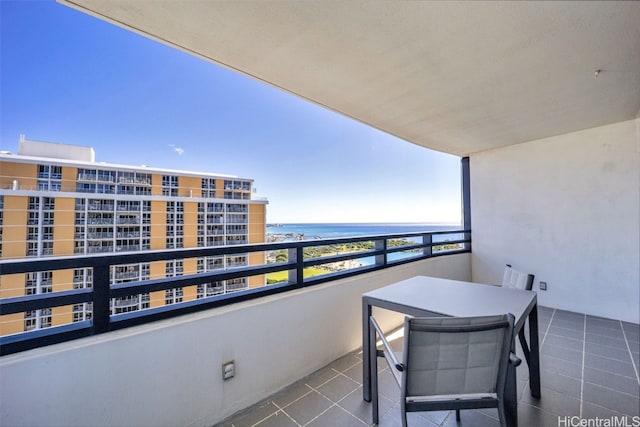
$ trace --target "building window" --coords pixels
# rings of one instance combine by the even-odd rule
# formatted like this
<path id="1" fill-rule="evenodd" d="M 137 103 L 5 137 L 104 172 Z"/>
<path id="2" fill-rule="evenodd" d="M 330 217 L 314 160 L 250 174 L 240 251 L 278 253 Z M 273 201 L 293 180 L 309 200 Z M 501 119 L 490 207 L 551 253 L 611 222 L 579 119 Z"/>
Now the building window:
<path id="1" fill-rule="evenodd" d="M 38 243 L 36 242 L 30 241 L 28 242 L 27 243 L 27 248 L 26 255 L 29 256 L 37 256 L 38 254 Z"/>
<path id="2" fill-rule="evenodd" d="M 42 255 L 52 255 L 53 253 L 53 241 L 43 241 L 42 244 Z"/>
<path id="3" fill-rule="evenodd" d="M 39 191 L 61 191 L 62 170 L 61 166 L 40 165 L 38 167 L 38 178 L 37 187 Z"/>
<path id="4" fill-rule="evenodd" d="M 184 231 L 183 223 L 184 221 L 184 202 L 167 202 L 166 205 L 166 248 L 182 248 L 184 245 L 183 241 Z"/>
<path id="5" fill-rule="evenodd" d="M 62 178 L 62 167 L 60 166 L 51 166 L 50 169 L 50 178 L 53 180 L 61 180 Z"/>
<path id="6" fill-rule="evenodd" d="M 248 288 L 247 287 L 246 279 L 242 278 L 239 278 L 235 279 L 227 280 L 226 285 L 226 293 L 235 292 Z"/>
<path id="7" fill-rule="evenodd" d="M 37 325 L 36 312 L 34 309 L 33 311 L 29 311 L 25 312 L 24 327 L 24 331 L 28 331 L 36 329 Z"/>
<path id="8" fill-rule="evenodd" d="M 78 322 L 92 319 L 92 303 L 83 303 L 81 304 L 75 304 L 73 307 L 73 322 Z"/>
<path id="9" fill-rule="evenodd" d="M 96 170 L 90 169 L 78 169 L 78 181 L 96 181 L 97 175 Z"/>
<path id="10" fill-rule="evenodd" d="M 197 285 L 197 293 L 196 298 L 199 299 L 213 296 L 217 295 L 224 294 L 224 283 L 220 281 L 217 282 L 201 284 Z"/>
<path id="11" fill-rule="evenodd" d="M 169 289 L 165 291 L 165 303 L 166 305 L 179 303 L 183 301 L 183 288 L 181 287 L 179 288 Z"/>
<path id="12" fill-rule="evenodd" d="M 25 273 L 25 295 L 33 295 L 37 293 L 37 273 L 35 272 Z"/>
<path id="13" fill-rule="evenodd" d="M 95 193 L 96 191 L 96 184 L 87 183 L 83 183 L 79 182 L 76 186 L 76 190 L 77 192 L 86 193 Z"/>
<path id="14" fill-rule="evenodd" d="M 42 224 L 48 225 L 52 225 L 54 222 L 54 212 L 52 211 L 44 211 L 42 215 Z"/>
<path id="15" fill-rule="evenodd" d="M 40 327 L 42 328 L 46 328 L 51 326 L 52 324 L 52 309 L 48 308 L 46 309 L 39 310 L 40 312 Z"/>
<path id="16" fill-rule="evenodd" d="M 207 257 L 206 260 L 206 271 L 211 271 L 224 268 L 224 258 L 222 257 Z"/>
<path id="17" fill-rule="evenodd" d="M 39 233 L 38 230 L 40 229 L 36 226 L 28 226 L 27 229 L 27 240 L 30 241 L 37 241 Z"/>
<path id="18" fill-rule="evenodd" d="M 25 312 L 24 323 L 24 332 L 33 330 L 50 327 L 52 324 L 52 310 L 49 308 L 45 309 L 29 311 Z"/>
<path id="19" fill-rule="evenodd" d="M 111 314 L 120 314 L 139 310 L 149 308 L 150 304 L 149 294 L 148 293 L 144 294 L 136 295 L 122 298 L 112 299 L 111 304 Z"/>
<path id="20" fill-rule="evenodd" d="M 49 226 L 46 226 L 42 228 L 42 239 L 45 240 L 53 240 L 53 227 Z M 34 227 L 28 227 L 31 228 L 36 228 Z"/>
<path id="21" fill-rule="evenodd" d="M 79 269 L 74 269 L 73 282 L 74 289 L 91 288 L 92 286 L 92 282 L 93 278 L 92 273 L 92 268 L 83 268 Z"/>
<path id="22" fill-rule="evenodd" d="M 227 266 L 230 267 L 235 267 L 246 266 L 247 264 L 247 257 L 245 256 L 228 256 L 227 259 Z"/>
<path id="23" fill-rule="evenodd" d="M 104 184 L 101 183 L 96 185 L 96 192 L 102 194 L 111 194 L 115 193 L 115 187 L 114 185 Z"/>
<path id="24" fill-rule="evenodd" d="M 162 178 L 162 196 L 178 196 L 178 176 L 164 175 Z"/>
<path id="25" fill-rule="evenodd" d="M 120 265 L 112 267 L 111 274 L 111 283 L 120 283 L 133 282 L 143 280 L 148 280 L 150 276 L 150 263 L 143 263 L 141 264 L 134 264 Z M 110 303 L 111 314 L 119 314 L 149 308 L 150 304 L 150 297 L 149 293 L 145 293 L 121 298 L 113 298 Z"/>
<path id="26" fill-rule="evenodd" d="M 30 210 L 38 210 L 40 205 L 40 198 L 38 197 L 29 197 L 28 208 Z"/>
<path id="27" fill-rule="evenodd" d="M 75 224 L 78 225 L 84 225 L 85 223 L 85 213 L 83 212 L 76 212 L 75 215 Z"/>
<path id="28" fill-rule="evenodd" d="M 233 180 L 224 180 L 224 198 L 228 199 L 247 200 L 251 198 L 251 181 Z"/>
<path id="29" fill-rule="evenodd" d="M 41 179 L 48 179 L 49 177 L 49 165 L 39 165 L 38 168 L 38 178 Z"/>
<path id="30" fill-rule="evenodd" d="M 214 198 L 216 197 L 215 192 L 216 187 L 215 178 L 202 178 L 201 189 L 202 187 L 202 197 L 205 198 Z"/>
<path id="31" fill-rule="evenodd" d="M 98 181 L 107 182 L 115 182 L 115 171 L 102 170 L 98 170 L 97 173 L 97 179 Z"/>
<path id="32" fill-rule="evenodd" d="M 50 271 L 44 271 L 42 272 L 31 272 L 25 274 L 25 295 L 33 295 L 52 292 L 52 283 L 53 273 Z M 24 330 L 28 331 L 52 326 L 52 310 L 48 308 L 46 309 L 34 310 L 25 312 L 24 323 Z"/>
<path id="33" fill-rule="evenodd" d="M 55 198 L 47 197 L 43 197 L 43 210 L 47 210 L 51 211 L 55 210 Z"/>

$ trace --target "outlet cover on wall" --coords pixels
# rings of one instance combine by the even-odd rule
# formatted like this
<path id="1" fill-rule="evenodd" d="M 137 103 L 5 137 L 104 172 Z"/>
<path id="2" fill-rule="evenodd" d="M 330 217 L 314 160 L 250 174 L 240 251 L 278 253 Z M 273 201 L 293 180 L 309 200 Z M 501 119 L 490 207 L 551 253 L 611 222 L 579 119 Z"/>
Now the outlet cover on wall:
<path id="1" fill-rule="evenodd" d="M 233 378 L 235 375 L 235 364 L 234 360 L 232 360 L 226 362 L 222 364 L 222 372 L 223 380 L 227 380 Z"/>
<path id="2" fill-rule="evenodd" d="M 539 289 L 543 291 L 546 291 L 547 289 L 547 282 L 543 282 L 542 280 L 539 284 Z"/>

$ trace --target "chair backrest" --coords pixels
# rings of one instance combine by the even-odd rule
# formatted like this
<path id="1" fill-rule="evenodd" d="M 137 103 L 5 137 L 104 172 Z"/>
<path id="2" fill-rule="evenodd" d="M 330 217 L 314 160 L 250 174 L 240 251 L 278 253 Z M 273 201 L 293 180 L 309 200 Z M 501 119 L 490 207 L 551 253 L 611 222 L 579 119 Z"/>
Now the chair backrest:
<path id="1" fill-rule="evenodd" d="M 534 279 L 534 275 L 530 274 L 523 273 L 513 268 L 507 264 L 504 271 L 502 283 L 502 286 L 516 289 L 527 290 L 532 290 Z"/>
<path id="2" fill-rule="evenodd" d="M 402 374 L 402 388 L 403 398 L 414 396 L 430 396 L 464 394 L 495 393 L 500 397 L 503 393 L 511 346 L 514 317 L 510 314 L 491 316 L 471 317 L 405 318 L 405 337 L 403 357 L 404 370 Z"/>

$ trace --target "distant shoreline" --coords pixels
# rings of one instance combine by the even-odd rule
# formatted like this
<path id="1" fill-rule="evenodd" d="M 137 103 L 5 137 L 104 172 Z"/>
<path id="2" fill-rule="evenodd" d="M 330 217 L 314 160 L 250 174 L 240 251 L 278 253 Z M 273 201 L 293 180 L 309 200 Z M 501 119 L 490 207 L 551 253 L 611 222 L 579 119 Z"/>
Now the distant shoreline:
<path id="1" fill-rule="evenodd" d="M 461 224 L 429 223 L 270 223 L 266 225 L 267 239 L 268 242 L 281 242 L 292 241 L 313 240 L 329 238 L 340 238 L 375 235 L 390 234 L 399 234 L 416 232 L 435 231 L 453 231 L 462 229 Z"/>
<path id="2" fill-rule="evenodd" d="M 289 223 L 281 223 L 276 222 L 272 223 L 267 223 L 266 228 L 276 228 L 288 226 L 412 226 L 442 226 L 461 227 L 461 224 L 457 223 L 433 222 L 392 222 L 388 223 L 380 222 L 376 222 L 336 223 L 317 223 L 313 222 Z"/>

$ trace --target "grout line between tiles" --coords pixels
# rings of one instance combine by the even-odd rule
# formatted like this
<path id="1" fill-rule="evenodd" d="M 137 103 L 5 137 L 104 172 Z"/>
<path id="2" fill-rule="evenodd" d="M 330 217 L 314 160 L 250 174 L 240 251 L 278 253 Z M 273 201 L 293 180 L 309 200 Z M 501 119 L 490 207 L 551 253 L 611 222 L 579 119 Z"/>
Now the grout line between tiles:
<path id="1" fill-rule="evenodd" d="M 640 385 L 640 376 L 634 360 L 630 345 L 625 331 L 621 321 L 619 321 L 627 348 L 631 362 L 631 364 L 634 370 L 636 377 L 636 379 Z"/>
<path id="2" fill-rule="evenodd" d="M 348 394 L 344 397 L 338 402 L 333 405 L 344 411 L 350 415 L 354 418 L 361 422 L 365 425 L 369 425 L 366 422 L 358 417 L 350 411 L 340 405 L 339 402 L 343 401 L 346 397 L 350 395 L 359 391 L 359 389 L 357 389 L 352 392 Z"/>
<path id="3" fill-rule="evenodd" d="M 595 383 L 588 381 L 585 382 L 588 384 L 605 389 L 611 391 L 629 396 L 637 399 L 640 397 L 636 395 L 635 395 L 616 389 L 600 384 Z"/>
<path id="4" fill-rule="evenodd" d="M 630 376 L 618 373 L 608 371 L 591 366 L 590 365 L 589 369 L 601 372 L 605 374 L 612 375 L 614 375 L 630 379 L 637 380 L 637 379 Z M 596 384 L 594 385 L 598 385 L 600 384 Z M 610 359 L 613 360 L 615 359 Z"/>
<path id="5" fill-rule="evenodd" d="M 329 407 L 313 418 L 306 423 L 305 423 L 303 427 L 308 425 L 315 421 L 317 419 L 324 414 L 330 409 L 335 406 L 337 405 L 333 403 Z"/>
<path id="6" fill-rule="evenodd" d="M 631 415 L 629 414 L 625 414 L 621 412 L 605 406 L 603 406 L 600 404 L 592 402 L 588 401 L 590 402 L 586 402 L 590 405 L 592 405 L 597 407 L 615 413 L 613 414 L 618 414 L 618 416 L 628 417 Z M 618 425 L 625 426 L 633 426 L 634 424 L 630 423 L 632 424 L 626 423 L 628 424 L 620 424 Z M 616 424 L 612 424 L 610 425 L 614 425 Z M 605 419 L 607 418 L 602 418 Z"/>
<path id="7" fill-rule="evenodd" d="M 544 332 L 543 337 L 541 343 L 540 341 L 539 350 L 541 351 L 547 336 L 549 332 L 550 327 L 555 316 L 556 310 L 557 309 L 553 309 L 553 310 L 546 329 Z"/>
<path id="8" fill-rule="evenodd" d="M 271 403 L 278 408 L 278 410 L 269 416 L 273 416 L 277 414 L 277 412 L 281 412 L 297 425 L 297 426 L 302 427 L 298 422 L 294 419 L 282 408 L 273 402 Z M 270 417 L 268 417 L 266 418 L 259 422 L 261 422 L 265 420 Z"/>
<path id="9" fill-rule="evenodd" d="M 308 391 L 299 397 L 289 403 L 281 408 L 280 407 L 279 405 L 272 401 L 275 406 L 281 409 L 287 408 L 288 407 L 297 402 L 308 395 L 314 391 L 315 391 L 314 388 L 305 383 L 304 385 L 309 389 Z"/>

